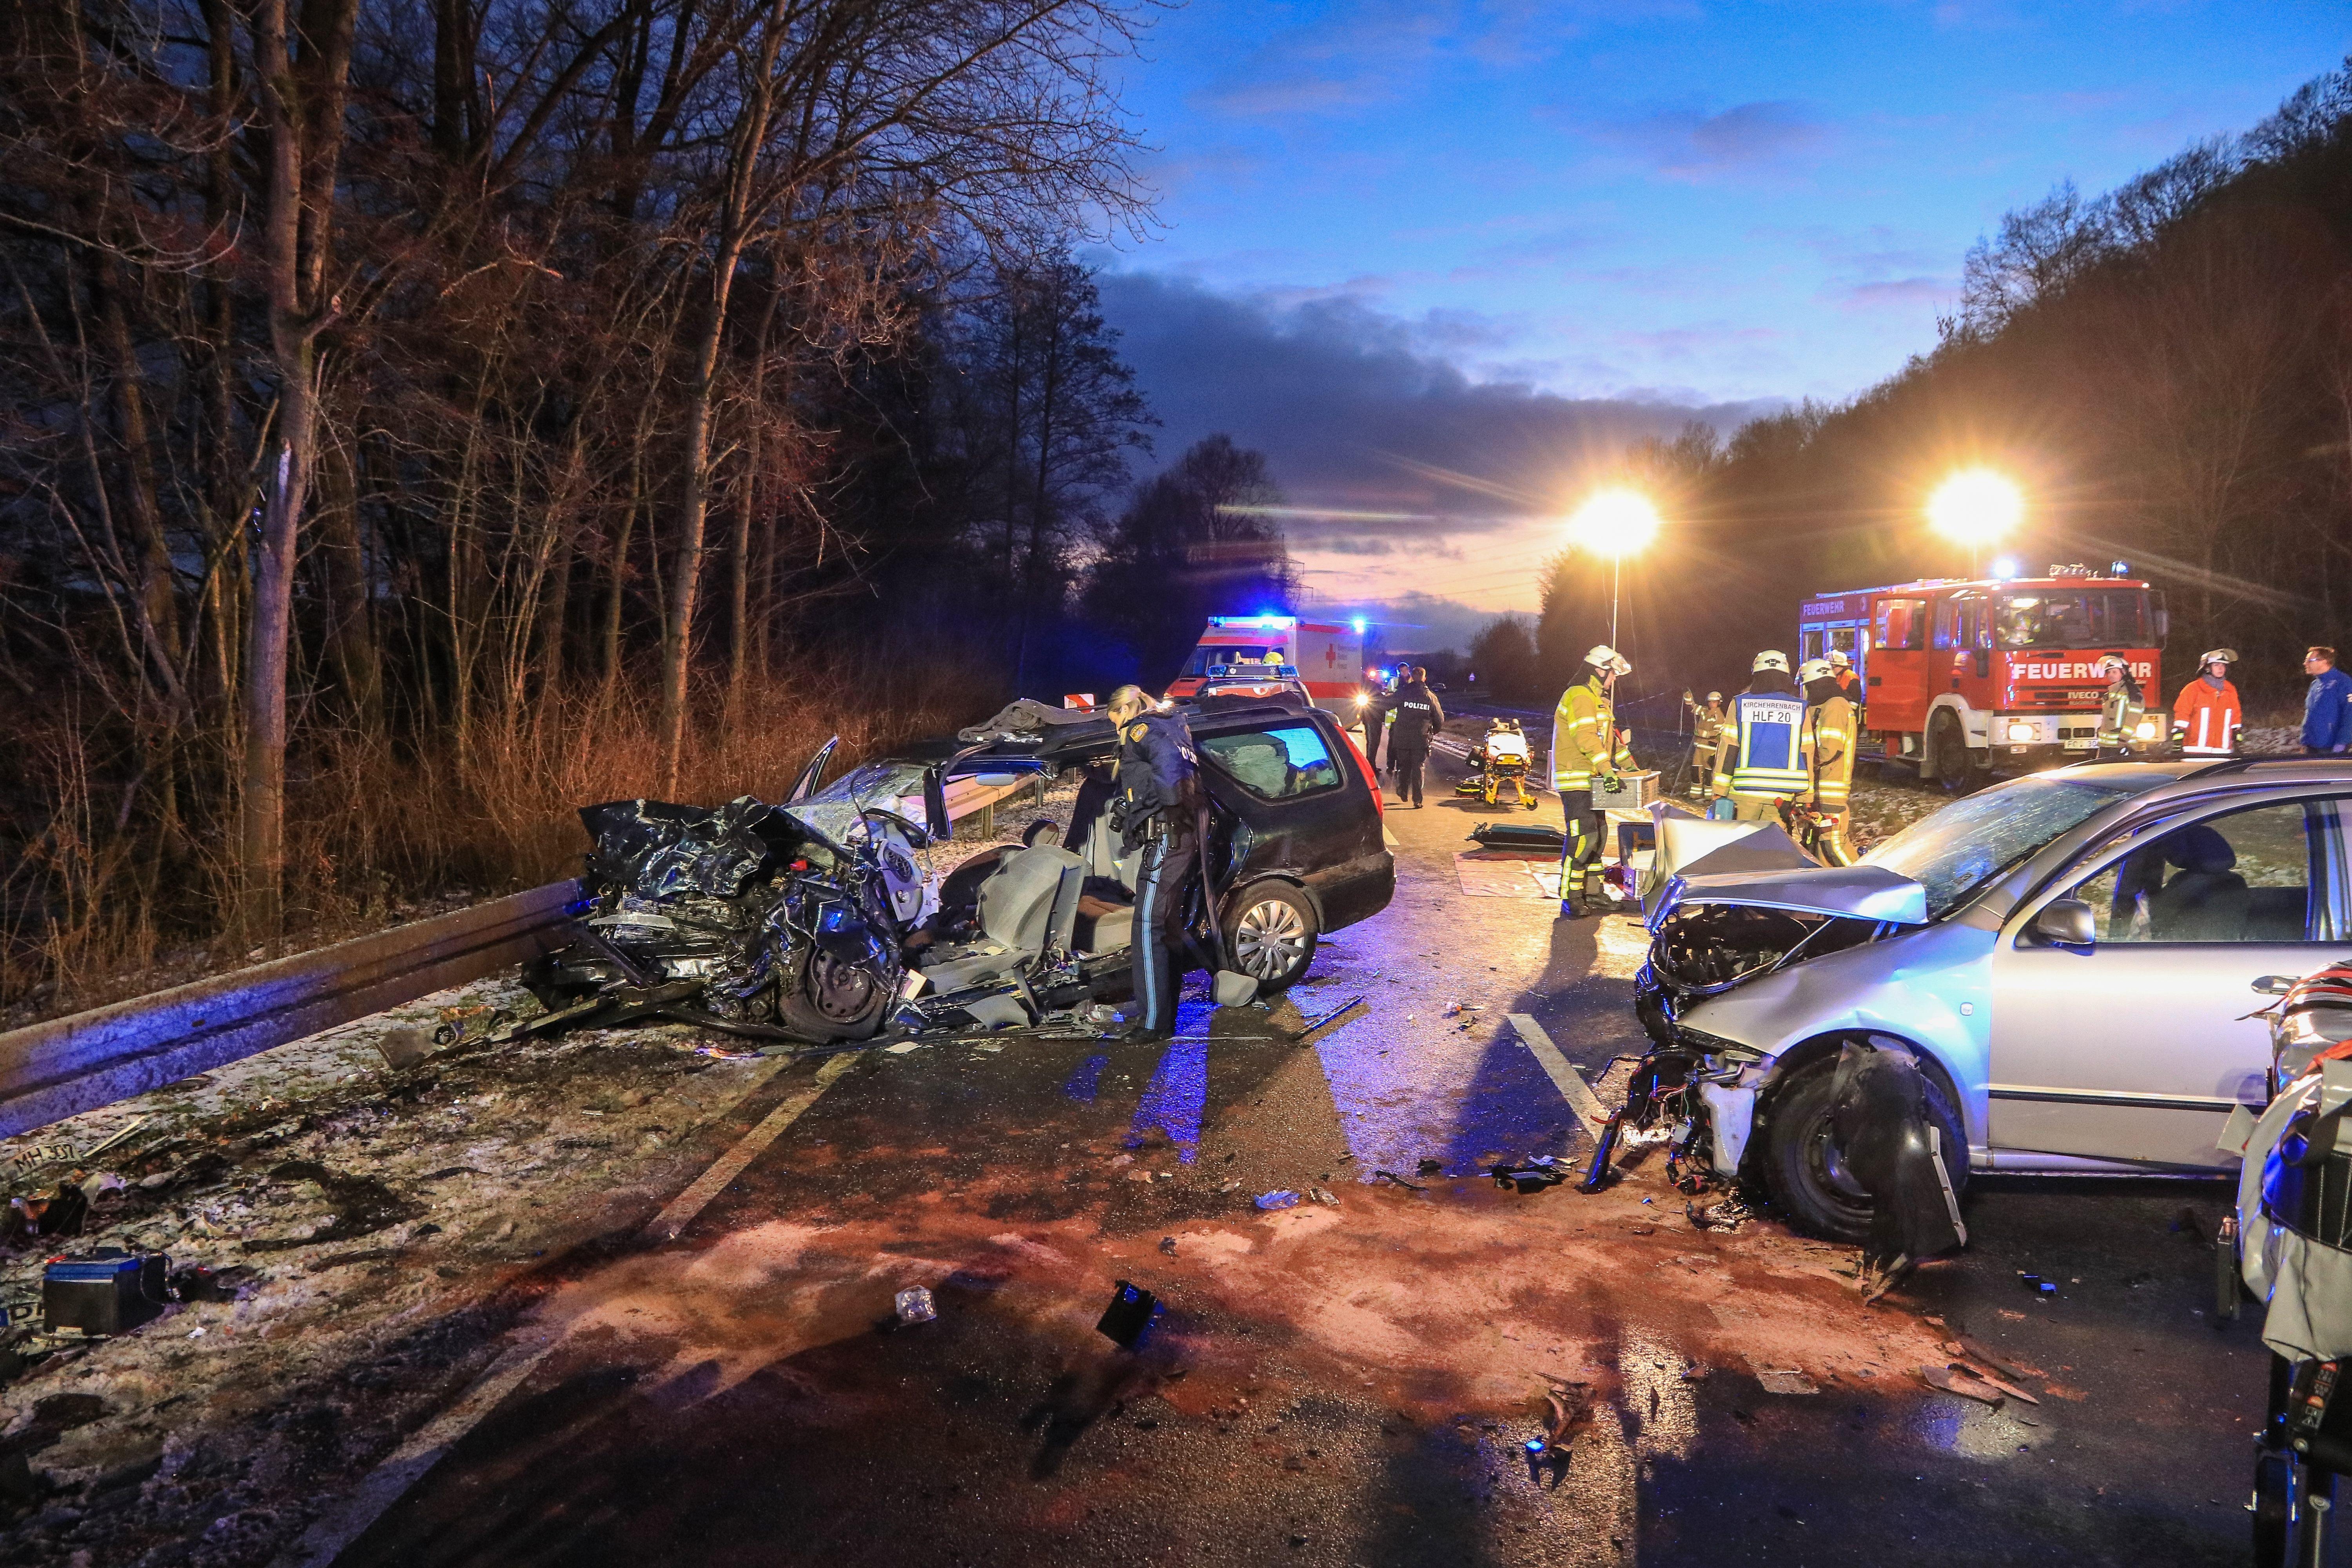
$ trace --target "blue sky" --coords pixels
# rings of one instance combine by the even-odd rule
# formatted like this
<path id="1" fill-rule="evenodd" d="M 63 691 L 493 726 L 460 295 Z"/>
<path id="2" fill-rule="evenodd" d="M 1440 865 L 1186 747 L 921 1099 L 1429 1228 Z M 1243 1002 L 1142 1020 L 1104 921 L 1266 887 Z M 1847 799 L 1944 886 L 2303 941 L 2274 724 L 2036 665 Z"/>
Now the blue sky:
<path id="1" fill-rule="evenodd" d="M 1269 450 L 1294 500 L 1339 510 L 1416 509 L 1437 521 L 1427 539 L 1458 554 L 1411 561 L 1349 549 L 1345 533 L 1307 530 L 1297 542 L 1318 587 L 1337 599 L 1435 592 L 1482 610 L 1531 603 L 1515 561 L 1547 552 L 1542 521 L 1572 499 L 1579 472 L 1628 433 L 1672 426 L 1692 406 L 1720 425 L 1779 399 L 1849 397 L 1931 345 L 1971 241 L 2063 178 L 2100 192 L 2204 135 L 2244 130 L 2352 48 L 2352 8 L 2340 4 L 2015 3 L 2006 0 L 1710 4 L 1696 0 L 1193 0 L 1164 15 L 1129 76 L 1126 100 L 1156 149 L 1145 169 L 1162 195 L 1153 234 L 1103 253 L 1106 302 L 1166 421 L 1161 457 L 1213 426 Z M 1472 399 L 1489 416 L 1516 398 L 1556 432 L 1560 461 L 1529 467 L 1526 435 L 1505 452 L 1458 447 L 1416 460 L 1374 440 L 1330 440 L 1362 411 L 1295 427 L 1285 415 L 1314 401 L 1320 374 L 1360 405 L 1368 374 L 1408 412 Z M 1299 363 L 1282 399 L 1266 398 L 1253 332 L 1274 355 Z"/>

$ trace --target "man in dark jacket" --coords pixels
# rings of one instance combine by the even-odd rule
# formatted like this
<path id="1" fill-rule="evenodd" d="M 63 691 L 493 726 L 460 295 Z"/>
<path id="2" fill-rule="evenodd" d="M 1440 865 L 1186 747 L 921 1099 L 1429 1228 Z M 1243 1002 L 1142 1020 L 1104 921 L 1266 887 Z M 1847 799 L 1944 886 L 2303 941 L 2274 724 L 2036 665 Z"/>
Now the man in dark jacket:
<path id="1" fill-rule="evenodd" d="M 2308 649 L 2304 663 L 2305 672 L 2313 678 L 2307 692 L 2301 739 L 2306 755 L 2344 754 L 2352 744 L 2352 676 L 2336 668 L 2336 650 L 2332 647 L 2315 646 Z"/>
<path id="2" fill-rule="evenodd" d="M 1441 704 L 1428 685 L 1425 667 L 1414 667 L 1397 690 L 1381 700 L 1379 711 L 1392 715 L 1388 736 L 1388 750 L 1400 805 L 1409 800 L 1415 809 L 1423 807 L 1423 770 L 1432 737 L 1442 728 L 1445 719 Z"/>
<path id="3" fill-rule="evenodd" d="M 1113 693 L 1107 710 L 1119 734 L 1114 778 L 1119 792 L 1111 804 L 1112 823 L 1122 834 L 1124 849 L 1144 848 L 1138 872 L 1131 968 L 1140 1016 L 1130 1037 L 1163 1040 L 1176 1030 L 1178 995 L 1185 969 L 1177 956 L 1191 948 L 1185 921 L 1189 892 L 1201 872 L 1200 825 L 1204 799 L 1192 738 L 1181 714 L 1158 711 L 1139 688 L 1125 685 Z"/>

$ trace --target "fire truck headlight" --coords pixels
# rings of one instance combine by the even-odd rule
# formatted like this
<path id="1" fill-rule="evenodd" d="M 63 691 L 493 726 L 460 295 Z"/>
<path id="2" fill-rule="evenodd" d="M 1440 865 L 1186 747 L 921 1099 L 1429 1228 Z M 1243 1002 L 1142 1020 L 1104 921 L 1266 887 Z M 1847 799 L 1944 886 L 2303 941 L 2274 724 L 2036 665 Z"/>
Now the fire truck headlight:
<path id="1" fill-rule="evenodd" d="M 1354 696 L 1354 705 L 1359 709 L 1368 708 L 1370 700 L 1366 694 L 1360 692 Z"/>
<path id="2" fill-rule="evenodd" d="M 2035 725 L 2029 721 L 2018 721 L 2009 723 L 2006 731 L 2007 739 L 2013 743 L 2030 742 L 2035 740 L 2038 732 Z"/>
<path id="3" fill-rule="evenodd" d="M 2136 739 L 2145 742 L 2156 740 L 2160 732 L 2158 721 L 2151 720 L 2143 720 L 2137 723 L 2134 732 Z"/>

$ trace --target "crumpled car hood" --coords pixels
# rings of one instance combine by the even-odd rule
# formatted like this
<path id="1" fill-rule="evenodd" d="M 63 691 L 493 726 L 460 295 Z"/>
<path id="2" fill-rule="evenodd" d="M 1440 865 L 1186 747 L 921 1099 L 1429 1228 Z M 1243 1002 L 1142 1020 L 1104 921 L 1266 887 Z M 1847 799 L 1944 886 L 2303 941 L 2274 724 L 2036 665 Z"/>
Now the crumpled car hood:
<path id="1" fill-rule="evenodd" d="M 1748 870 L 1677 875 L 1667 884 L 1646 922 L 1654 932 L 1677 908 L 1695 903 L 1737 905 L 1916 926 L 1927 923 L 1926 889 L 1917 881 L 1882 868 L 1863 864 L 1851 867 Z"/>

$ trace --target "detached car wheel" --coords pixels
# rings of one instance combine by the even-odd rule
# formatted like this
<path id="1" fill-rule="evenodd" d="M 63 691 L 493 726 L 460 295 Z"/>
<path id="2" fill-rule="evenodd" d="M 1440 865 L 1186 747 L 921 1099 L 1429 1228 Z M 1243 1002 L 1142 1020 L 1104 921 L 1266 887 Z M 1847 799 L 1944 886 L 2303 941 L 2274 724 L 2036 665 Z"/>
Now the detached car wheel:
<path id="1" fill-rule="evenodd" d="M 788 985 L 779 994 L 778 1005 L 784 1026 L 805 1039 L 820 1044 L 868 1038 L 883 1026 L 895 991 L 896 972 L 883 976 L 818 950 L 811 953 L 796 985 Z"/>
<path id="2" fill-rule="evenodd" d="M 1257 979 L 1261 995 L 1279 992 L 1303 977 L 1310 967 L 1320 930 L 1314 908 L 1302 892 L 1287 884 L 1269 881 L 1246 889 L 1234 902 L 1235 911 L 1224 934 L 1229 958 L 1236 969 Z"/>
<path id="3" fill-rule="evenodd" d="M 1832 1094 L 1838 1059 L 1833 1054 L 1801 1068 L 1774 1100 L 1766 1133 L 1764 1152 L 1765 1177 L 1774 1197 L 1796 1227 L 1827 1239 L 1855 1245 L 1866 1238 L 1872 1214 L 1871 1197 L 1844 1168 L 1830 1136 Z M 1926 1081 L 1926 1107 L 1937 1124 L 1948 1173 L 1956 1194 L 1963 1189 L 1967 1174 L 1967 1142 L 1958 1112 L 1931 1076 Z"/>

